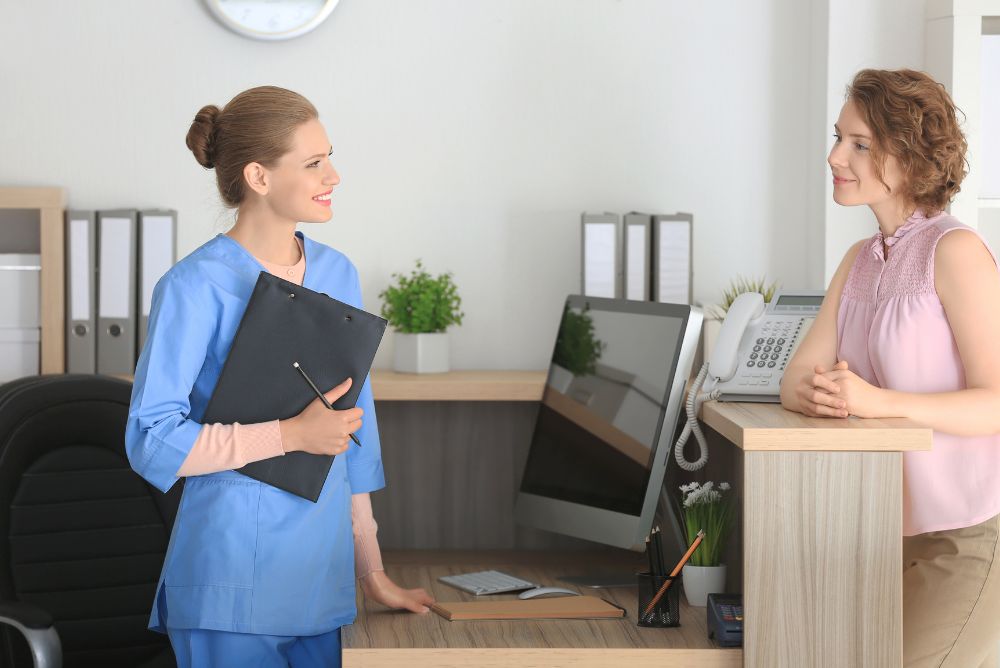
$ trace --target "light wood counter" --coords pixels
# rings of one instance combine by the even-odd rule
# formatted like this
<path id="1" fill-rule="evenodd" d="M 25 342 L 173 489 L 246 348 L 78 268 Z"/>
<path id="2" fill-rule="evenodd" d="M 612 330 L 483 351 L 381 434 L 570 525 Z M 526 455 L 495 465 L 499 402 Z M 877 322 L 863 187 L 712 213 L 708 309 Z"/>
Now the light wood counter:
<path id="1" fill-rule="evenodd" d="M 377 401 L 541 401 L 547 371 L 454 371 L 438 374 L 405 374 L 383 369 L 374 369 L 371 373 L 372 392 Z"/>
<path id="2" fill-rule="evenodd" d="M 902 458 L 905 451 L 930 450 L 932 430 L 904 419 L 810 419 L 772 404 L 706 402 L 702 408 L 702 421 L 739 448 L 739 494 L 742 498 L 743 586 L 745 618 L 744 665 L 755 668 L 786 666 L 901 666 L 902 660 Z"/>
<path id="3" fill-rule="evenodd" d="M 742 665 L 742 650 L 718 648 L 707 637 L 705 608 L 689 608 L 681 597 L 681 627 L 666 629 L 649 629 L 636 626 L 636 588 L 599 589 L 597 594 L 626 609 L 625 619 L 593 620 L 447 621 L 432 612 L 424 615 L 390 611 L 358 594 L 358 620 L 343 631 L 343 665 L 348 668 L 437 668 L 449 666 L 490 666 L 604 668 L 615 666 L 634 668 L 683 666 L 693 668 L 736 668 Z M 609 566 L 632 572 L 643 569 L 642 555 L 605 551 L 596 552 L 464 551 L 387 551 L 383 557 L 388 574 L 404 588 L 422 587 L 442 601 L 471 600 L 475 597 L 437 581 L 438 576 L 494 568 L 547 585 L 568 586 L 555 580 L 556 575 Z"/>
<path id="4" fill-rule="evenodd" d="M 702 406 L 701 420 L 743 450 L 782 451 L 796 450 L 894 452 L 899 451 L 927 450 L 931 448 L 931 431 L 912 421 L 900 418 L 874 419 L 845 418 L 810 418 L 798 413 L 787 411 L 778 404 L 750 403 L 726 403 L 711 400 Z"/>
<path id="5" fill-rule="evenodd" d="M 724 453 L 735 458 L 734 488 L 740 502 L 745 633 L 743 651 L 714 649 L 707 643 L 703 608 L 682 608 L 682 628 L 654 631 L 635 627 L 634 590 L 607 590 L 610 598 L 630 611 L 625 621 L 448 622 L 432 614 L 426 617 L 390 612 L 359 600 L 359 623 L 344 629 L 344 665 L 348 667 L 514 666 L 518 668 L 573 666 L 665 666 L 770 668 L 812 666 L 899 666 L 902 662 L 902 453 L 931 449 L 932 430 L 906 420 L 816 419 L 789 412 L 774 404 L 706 402 L 701 412 L 704 423 L 736 448 Z M 483 401 L 516 402 L 541 401 L 546 372 L 459 371 L 431 376 L 372 371 L 375 400 L 397 402 L 398 410 L 425 410 L 417 401 L 458 402 L 469 411 Z M 386 569 L 404 587 L 422 586 L 443 600 L 459 600 L 465 594 L 435 581 L 439 574 L 496 568 L 546 584 L 579 562 L 580 553 L 510 552 L 499 553 L 419 552 L 386 553 Z M 463 486 L 464 478 L 445 477 L 437 485 L 450 492 L 431 504 L 432 512 L 452 513 L 457 501 L 475 493 Z M 461 442 L 460 456 L 483 457 L 467 444 L 479 439 L 477 429 L 442 434 L 440 440 Z M 415 514 L 413 500 L 428 496 L 423 479 L 396 520 L 404 523 Z M 429 459 L 423 453 L 413 461 L 402 460 L 412 472 Z M 451 417 L 459 407 L 445 404 L 439 409 Z M 714 452 L 726 445 L 712 433 Z M 505 502 L 497 512 L 509 521 Z M 490 415 L 504 407 L 481 407 Z M 406 438 L 416 430 L 406 421 Z"/>

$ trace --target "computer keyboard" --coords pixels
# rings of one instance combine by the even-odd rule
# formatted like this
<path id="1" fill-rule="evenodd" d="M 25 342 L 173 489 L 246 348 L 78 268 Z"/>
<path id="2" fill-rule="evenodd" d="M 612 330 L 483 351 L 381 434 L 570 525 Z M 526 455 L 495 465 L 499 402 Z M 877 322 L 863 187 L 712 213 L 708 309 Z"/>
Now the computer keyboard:
<path id="1" fill-rule="evenodd" d="M 475 595 L 493 594 L 535 588 L 537 584 L 494 570 L 485 571 L 439 577 L 440 581 Z"/>

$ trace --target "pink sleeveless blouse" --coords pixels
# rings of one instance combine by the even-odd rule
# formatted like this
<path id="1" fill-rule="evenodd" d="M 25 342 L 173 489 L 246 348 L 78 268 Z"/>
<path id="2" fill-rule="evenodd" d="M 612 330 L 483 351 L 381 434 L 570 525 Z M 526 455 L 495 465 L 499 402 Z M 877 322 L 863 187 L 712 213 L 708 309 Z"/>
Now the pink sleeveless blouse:
<path id="1" fill-rule="evenodd" d="M 859 250 L 842 293 L 838 316 L 838 360 L 846 360 L 853 372 L 874 386 L 910 393 L 941 393 L 966 389 L 964 369 L 948 320 L 935 288 L 934 255 L 938 240 L 955 229 L 973 230 L 943 212 L 927 219 L 918 211 L 885 242 L 891 248 L 886 261 L 881 230 Z M 1000 513 L 1000 435 L 968 437 L 934 431 L 931 451 L 903 453 L 903 532 L 906 536 L 975 525 Z"/>

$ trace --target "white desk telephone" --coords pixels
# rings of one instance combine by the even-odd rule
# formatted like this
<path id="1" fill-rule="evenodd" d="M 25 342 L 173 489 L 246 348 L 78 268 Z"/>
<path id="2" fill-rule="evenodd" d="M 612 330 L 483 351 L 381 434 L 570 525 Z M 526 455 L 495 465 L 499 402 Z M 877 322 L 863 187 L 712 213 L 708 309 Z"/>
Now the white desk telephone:
<path id="1" fill-rule="evenodd" d="M 697 419 L 698 408 L 704 400 L 760 402 L 778 402 L 781 378 L 788 362 L 812 325 L 822 303 L 824 293 L 820 291 L 777 292 L 768 305 L 760 293 L 743 293 L 735 300 L 727 312 L 709 361 L 703 366 L 689 392 L 687 403 L 688 421 L 675 447 L 675 456 L 679 465 L 686 470 L 698 470 L 707 460 L 707 447 Z M 683 446 L 691 432 L 695 432 L 702 454 L 697 462 L 688 462 L 683 455 Z"/>

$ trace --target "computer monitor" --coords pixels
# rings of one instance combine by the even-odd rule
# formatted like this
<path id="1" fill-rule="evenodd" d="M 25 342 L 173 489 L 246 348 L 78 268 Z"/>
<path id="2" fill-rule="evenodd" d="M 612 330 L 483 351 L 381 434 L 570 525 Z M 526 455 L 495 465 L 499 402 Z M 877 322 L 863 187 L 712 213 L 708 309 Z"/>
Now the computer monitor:
<path id="1" fill-rule="evenodd" d="M 644 549 L 657 506 L 679 413 L 683 409 L 685 384 L 689 379 L 702 325 L 702 312 L 693 306 L 579 296 L 569 296 L 566 301 L 515 507 L 515 519 L 521 524 L 636 551 Z"/>

